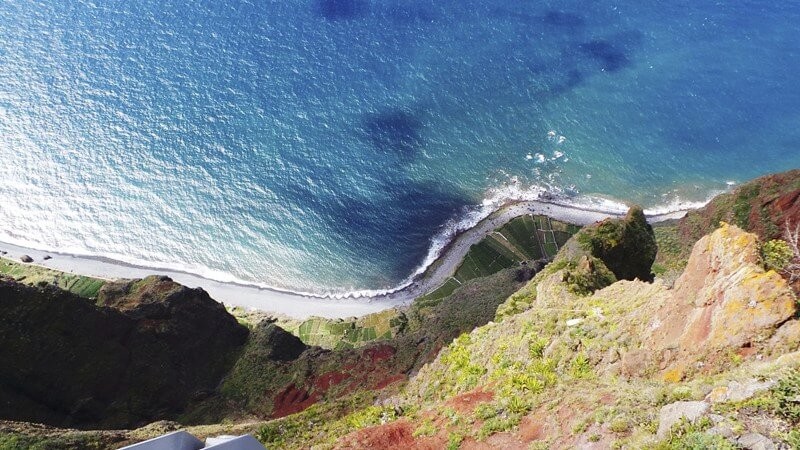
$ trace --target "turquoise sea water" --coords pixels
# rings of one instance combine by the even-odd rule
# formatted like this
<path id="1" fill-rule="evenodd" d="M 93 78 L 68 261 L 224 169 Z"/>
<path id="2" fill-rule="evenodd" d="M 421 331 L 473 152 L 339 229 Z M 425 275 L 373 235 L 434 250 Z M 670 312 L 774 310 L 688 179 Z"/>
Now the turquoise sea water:
<path id="1" fill-rule="evenodd" d="M 704 200 L 727 186 L 765 173 L 800 167 L 800 3 L 761 1 L 578 1 L 398 0 L 172 1 L 6 0 L 0 4 L 0 241 L 187 270 L 222 280 L 237 280 L 314 293 L 391 289 L 415 272 L 456 227 L 473 221 L 507 198 L 534 198 L 543 188 L 572 197 L 575 203 L 597 203 L 602 198 L 639 202 L 656 210 Z"/>

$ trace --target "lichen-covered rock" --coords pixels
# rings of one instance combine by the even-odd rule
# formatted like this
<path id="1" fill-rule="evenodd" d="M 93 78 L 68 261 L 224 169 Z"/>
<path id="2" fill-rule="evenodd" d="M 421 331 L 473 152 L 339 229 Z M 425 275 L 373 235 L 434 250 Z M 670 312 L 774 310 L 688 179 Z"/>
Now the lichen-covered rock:
<path id="1" fill-rule="evenodd" d="M 724 350 L 742 350 L 743 357 L 752 354 L 768 340 L 780 325 L 792 318 L 796 310 L 796 298 L 784 279 L 772 270 L 767 272 L 758 265 L 758 244 L 756 236 L 745 232 L 737 227 L 724 224 L 720 229 L 696 243 L 684 274 L 676 281 L 671 301 L 664 302 L 651 320 L 645 333 L 648 346 L 662 355 L 669 354 L 669 360 L 662 365 L 675 367 L 675 361 L 687 362 L 691 359 L 704 364 L 718 362 L 713 358 L 706 358 L 716 352 L 718 357 Z"/>
<path id="2" fill-rule="evenodd" d="M 714 389 L 706 396 L 706 401 L 711 403 L 734 402 L 740 402 L 748 399 L 752 397 L 756 394 L 771 388 L 777 383 L 773 380 L 761 381 L 754 379 L 743 382 L 733 381 L 729 382 L 727 386 L 721 386 Z"/>
<path id="3" fill-rule="evenodd" d="M 770 339 L 767 346 L 771 354 L 784 354 L 796 351 L 800 348 L 800 321 L 795 319 L 785 322 Z"/>

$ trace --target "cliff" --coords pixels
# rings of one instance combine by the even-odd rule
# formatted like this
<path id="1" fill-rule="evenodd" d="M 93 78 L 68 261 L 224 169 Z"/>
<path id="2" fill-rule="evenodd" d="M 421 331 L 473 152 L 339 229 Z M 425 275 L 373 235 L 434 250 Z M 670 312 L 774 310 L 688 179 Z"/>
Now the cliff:
<path id="1" fill-rule="evenodd" d="M 795 225 L 800 223 L 800 168 L 790 171 L 761 177 L 741 185 L 732 191 L 715 197 L 709 204 L 695 211 L 691 211 L 679 221 L 678 227 L 683 247 L 689 249 L 698 240 L 718 227 L 721 222 L 730 223 L 755 234 L 764 241 L 783 237 L 786 222 Z"/>
<path id="2" fill-rule="evenodd" d="M 50 286 L 36 288 L 0 279 L 0 307 L 4 313 L 0 325 L 0 355 L 0 418 L 87 428 L 128 427 L 167 417 L 175 417 L 189 401 L 213 392 L 220 380 L 230 369 L 249 333 L 224 308 L 200 289 L 189 289 L 164 278 L 153 277 L 140 281 L 105 285 L 99 294 L 98 306 L 85 299 Z"/>
<path id="3" fill-rule="evenodd" d="M 410 381 L 404 392 L 389 403 L 404 409 L 416 405 L 422 411 L 388 424 L 351 433 L 336 444 L 342 448 L 390 448 L 398 443 L 411 448 L 435 448 L 457 443 L 464 448 L 645 448 L 725 448 L 754 440 L 772 443 L 795 442 L 799 436 L 790 433 L 800 417 L 787 417 L 775 408 L 748 412 L 762 417 L 758 426 L 744 421 L 749 415 L 736 402 L 786 394 L 769 389 L 777 386 L 800 395 L 800 387 L 793 385 L 800 362 L 796 296 L 780 276 L 757 265 L 757 237 L 727 224 L 696 244 L 685 272 L 671 290 L 660 282 L 620 281 L 592 292 L 570 290 L 567 266 L 550 271 L 517 294 L 531 297 L 525 310 L 479 328 L 456 339 Z M 706 433 L 716 424 L 727 427 L 725 434 Z M 690 434 L 697 447 L 683 440 Z M 679 417 L 691 419 L 682 426 Z M 732 402 L 728 392 L 735 391 Z"/>

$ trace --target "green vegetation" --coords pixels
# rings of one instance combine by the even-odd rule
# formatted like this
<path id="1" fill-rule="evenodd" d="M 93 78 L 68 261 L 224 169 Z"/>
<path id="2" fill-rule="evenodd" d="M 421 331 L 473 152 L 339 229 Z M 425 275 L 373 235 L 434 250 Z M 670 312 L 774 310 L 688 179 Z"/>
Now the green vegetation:
<path id="1" fill-rule="evenodd" d="M 402 417 L 413 417 L 416 411 L 412 409 L 401 410 L 393 407 L 372 405 L 377 397 L 372 392 L 360 392 L 334 401 L 316 404 L 299 413 L 264 423 L 257 428 L 254 434 L 267 448 L 304 448 L 311 447 L 323 449 L 332 447 L 337 438 L 357 430 L 394 421 Z"/>
<path id="2" fill-rule="evenodd" d="M 580 227 L 556 221 L 544 216 L 525 215 L 514 219 L 488 236 L 469 250 L 463 262 L 456 271 L 454 278 L 461 283 L 471 279 L 489 275 L 503 269 L 515 266 L 524 261 L 532 261 L 542 259 L 552 259 L 558 251 Z"/>
<path id="3" fill-rule="evenodd" d="M 749 229 L 750 225 L 751 201 L 759 196 L 760 186 L 756 184 L 746 184 L 736 191 L 733 207 L 733 212 L 734 224 L 743 229 Z"/>
<path id="4" fill-rule="evenodd" d="M 704 450 L 708 449 L 721 450 L 736 450 L 738 447 L 730 442 L 722 436 L 709 434 L 705 432 L 713 425 L 708 418 L 704 418 L 695 423 L 692 423 L 684 419 L 675 425 L 670 432 L 670 437 L 664 441 L 655 446 L 654 450 Z"/>
<path id="5" fill-rule="evenodd" d="M 583 228 L 576 236 L 577 241 L 584 250 L 589 251 L 591 255 L 601 260 L 618 279 L 632 280 L 637 278 L 646 282 L 652 280 L 651 267 L 655 260 L 658 249 L 653 229 L 646 221 L 643 211 L 640 207 L 636 206 L 630 209 L 624 220 L 613 220 L 607 219 L 595 226 Z"/>
<path id="6" fill-rule="evenodd" d="M 653 271 L 656 275 L 661 276 L 671 273 L 674 277 L 685 268 L 691 249 L 683 244 L 680 237 L 678 226 L 671 224 L 658 224 L 653 227 L 658 250 L 653 267 Z"/>
<path id="7" fill-rule="evenodd" d="M 778 272 L 782 271 L 791 261 L 794 255 L 791 248 L 787 242 L 783 240 L 775 239 L 764 243 L 761 249 L 761 253 L 762 263 L 765 269 L 770 270 L 774 270 Z"/>
<path id="8" fill-rule="evenodd" d="M 781 378 L 775 386 L 765 393 L 742 402 L 727 405 L 723 410 L 731 410 L 750 409 L 782 418 L 794 426 L 800 426 L 800 390 L 800 370 L 796 369 Z"/>
<path id="9" fill-rule="evenodd" d="M 84 298 L 93 299 L 97 297 L 98 291 L 102 288 L 106 281 L 94 278 L 70 274 L 34 265 L 19 263 L 4 258 L 0 258 L 0 275 L 4 275 L 13 278 L 17 281 L 25 284 L 34 286 L 44 284 L 49 285 L 53 285 L 73 293 Z"/>
<path id="10" fill-rule="evenodd" d="M 377 340 L 389 340 L 399 335 L 406 329 L 407 319 L 404 313 L 395 309 L 390 309 L 358 318 L 346 320 L 335 320 L 315 317 L 307 320 L 291 328 L 286 328 L 286 330 L 297 336 L 306 344 L 332 349 L 356 348 Z"/>
<path id="11" fill-rule="evenodd" d="M 418 428 L 414 431 L 413 436 L 416 437 L 427 437 L 435 435 L 437 431 L 432 421 L 427 417 Z"/>
<path id="12" fill-rule="evenodd" d="M 70 448 L 90 450 L 101 450 L 109 447 L 110 443 L 106 442 L 100 438 L 99 433 L 79 433 L 75 432 L 71 433 L 66 433 L 60 436 L 50 436 L 36 437 L 14 433 L 0 432 L 0 450 L 61 450 Z"/>
<path id="13" fill-rule="evenodd" d="M 788 376 L 780 380 L 776 387 L 771 390 L 771 394 L 774 398 L 777 404 L 777 409 L 773 411 L 776 414 L 794 425 L 800 425 L 800 371 L 795 370 Z"/>

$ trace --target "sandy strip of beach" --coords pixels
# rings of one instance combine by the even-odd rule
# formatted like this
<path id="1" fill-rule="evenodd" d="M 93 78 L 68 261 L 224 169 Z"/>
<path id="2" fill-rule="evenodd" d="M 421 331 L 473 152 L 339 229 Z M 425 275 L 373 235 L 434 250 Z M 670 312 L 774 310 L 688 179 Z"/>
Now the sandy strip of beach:
<path id="1" fill-rule="evenodd" d="M 8 252 L 4 257 L 18 261 L 22 255 L 32 256 L 35 264 L 65 272 L 106 279 L 121 279 L 142 278 L 149 275 L 165 275 L 180 283 L 190 287 L 202 287 L 215 299 L 229 306 L 236 306 L 275 313 L 298 319 L 314 316 L 330 318 L 342 318 L 363 315 L 409 304 L 413 299 L 442 285 L 456 270 L 471 246 L 481 240 L 494 230 L 514 218 L 527 214 L 545 215 L 557 220 L 584 226 L 619 214 L 612 212 L 595 211 L 567 205 L 538 201 L 523 201 L 507 205 L 496 211 L 473 227 L 461 232 L 442 252 L 438 259 L 425 274 L 405 288 L 389 294 L 365 298 L 321 298 L 264 288 L 253 285 L 219 282 L 188 273 L 132 265 L 106 258 L 74 255 L 50 251 L 37 250 L 0 242 L 0 250 Z M 648 217 L 650 223 L 683 217 L 685 210 L 666 214 Z M 47 255 L 52 257 L 48 260 L 42 259 Z"/>

